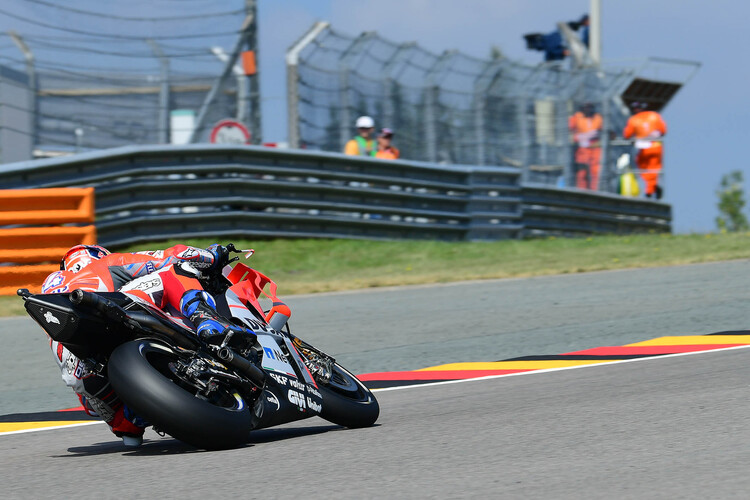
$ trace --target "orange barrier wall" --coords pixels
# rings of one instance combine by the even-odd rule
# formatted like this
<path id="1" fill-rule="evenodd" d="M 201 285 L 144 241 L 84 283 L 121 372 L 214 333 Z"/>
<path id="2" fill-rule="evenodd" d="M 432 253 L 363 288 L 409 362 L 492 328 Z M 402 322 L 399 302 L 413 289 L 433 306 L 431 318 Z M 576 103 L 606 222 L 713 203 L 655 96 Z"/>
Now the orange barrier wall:
<path id="1" fill-rule="evenodd" d="M 34 226 L 0 228 L 0 295 L 14 295 L 18 288 L 28 288 L 33 292 L 39 292 L 42 283 L 48 274 L 59 268 L 59 261 L 68 249 L 77 244 L 96 244 L 96 231 L 94 225 L 80 226 L 60 225 L 75 223 L 92 223 L 94 219 L 94 188 L 53 188 L 51 189 L 0 190 L 0 226 Z"/>

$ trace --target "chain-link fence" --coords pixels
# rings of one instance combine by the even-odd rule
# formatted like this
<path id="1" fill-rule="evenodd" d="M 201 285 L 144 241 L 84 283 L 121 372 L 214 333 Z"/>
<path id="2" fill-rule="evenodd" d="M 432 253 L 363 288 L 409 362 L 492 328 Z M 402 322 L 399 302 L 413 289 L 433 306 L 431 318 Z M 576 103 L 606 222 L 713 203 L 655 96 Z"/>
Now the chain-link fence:
<path id="1" fill-rule="evenodd" d="M 613 145 L 609 141 L 622 130 L 630 113 L 620 96 L 636 77 L 637 69 L 568 68 L 567 61 L 528 66 L 507 59 L 483 60 L 454 51 L 434 54 L 413 43 L 393 43 L 370 31 L 354 37 L 338 32 L 325 23 L 318 23 L 290 49 L 288 55 L 290 145 L 329 151 L 342 151 L 344 144 L 355 135 L 354 122 L 359 115 L 373 116 L 377 126 L 395 129 L 394 141 L 403 158 L 453 164 L 522 166 L 524 181 L 575 186 L 575 148 L 569 127 L 569 118 L 588 102 L 603 120 L 599 145 L 603 169 L 597 188 L 608 191 L 617 191 L 616 157 L 631 150 L 628 144 Z"/>
<path id="2" fill-rule="evenodd" d="M 34 98 L 6 105 L 31 117 L 29 126 L 16 125 L 16 132 L 32 136 L 35 154 L 39 156 L 136 144 L 171 143 L 175 135 L 188 136 L 191 122 L 184 116 L 197 115 L 207 94 L 224 70 L 226 54 L 236 42 L 247 8 L 247 0 L 233 0 L 220 4 L 176 2 L 171 0 L 132 0 L 126 9 L 79 1 L 54 3 L 43 0 L 28 1 L 0 6 L 0 65 L 24 75 Z M 247 77 L 230 75 L 219 90 L 196 136 L 197 141 L 205 141 L 213 124 L 223 118 L 235 118 L 248 123 Z M 184 118 L 173 122 L 173 111 Z"/>

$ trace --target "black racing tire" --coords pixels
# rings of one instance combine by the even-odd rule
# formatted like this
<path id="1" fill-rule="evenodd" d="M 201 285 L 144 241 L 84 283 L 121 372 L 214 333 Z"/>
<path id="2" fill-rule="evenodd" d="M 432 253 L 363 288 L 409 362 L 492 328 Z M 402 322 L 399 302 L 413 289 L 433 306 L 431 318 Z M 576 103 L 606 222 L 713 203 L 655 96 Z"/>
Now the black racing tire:
<path id="1" fill-rule="evenodd" d="M 144 339 L 128 342 L 117 347 L 110 357 L 108 365 L 109 380 L 118 396 L 138 415 L 159 429 L 179 440 L 203 449 L 221 449 L 240 446 L 247 442 L 251 426 L 251 409 L 241 396 L 235 392 L 231 393 L 229 407 L 218 406 L 196 396 L 181 387 L 169 375 L 168 363 L 179 357 L 172 349 L 159 342 Z"/>
<path id="2" fill-rule="evenodd" d="M 333 375 L 331 380 L 327 385 L 317 384 L 323 399 L 323 406 L 320 416 L 326 420 L 348 428 L 359 428 L 373 426 L 379 415 L 379 404 L 370 390 L 366 387 L 352 374 L 336 363 L 333 367 Z"/>

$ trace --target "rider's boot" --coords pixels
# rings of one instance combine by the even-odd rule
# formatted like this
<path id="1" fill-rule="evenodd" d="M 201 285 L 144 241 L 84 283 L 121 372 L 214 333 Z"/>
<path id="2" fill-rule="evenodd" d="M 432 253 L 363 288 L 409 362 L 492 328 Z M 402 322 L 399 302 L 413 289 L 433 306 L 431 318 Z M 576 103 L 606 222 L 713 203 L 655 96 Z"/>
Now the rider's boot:
<path id="1" fill-rule="evenodd" d="M 205 291 L 195 290 L 188 290 L 183 295 L 180 302 L 181 312 L 193 322 L 197 332 L 201 339 L 212 344 L 221 344 L 224 340 L 230 331 L 240 332 L 238 331 L 249 332 L 245 329 L 237 326 L 230 321 L 220 315 L 217 311 L 215 302 L 212 296 Z"/>
<path id="2" fill-rule="evenodd" d="M 144 428 L 150 425 L 141 418 L 136 416 L 128 406 L 123 404 L 116 412 L 113 419 L 107 422 L 113 433 L 122 439 L 124 445 L 128 447 L 135 447 L 140 446 L 143 442 Z"/>

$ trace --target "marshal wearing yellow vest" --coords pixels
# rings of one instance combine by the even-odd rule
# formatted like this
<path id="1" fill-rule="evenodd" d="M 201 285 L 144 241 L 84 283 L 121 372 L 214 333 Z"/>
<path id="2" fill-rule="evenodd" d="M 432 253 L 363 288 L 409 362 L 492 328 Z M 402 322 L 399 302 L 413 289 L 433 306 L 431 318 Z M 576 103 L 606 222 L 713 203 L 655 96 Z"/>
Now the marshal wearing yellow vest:
<path id="1" fill-rule="evenodd" d="M 375 156 L 377 149 L 377 144 L 373 137 L 374 129 L 374 120 L 368 116 L 362 116 L 357 119 L 356 126 L 359 134 L 351 140 L 347 142 L 344 149 L 344 153 L 348 155 L 361 156 Z"/>

